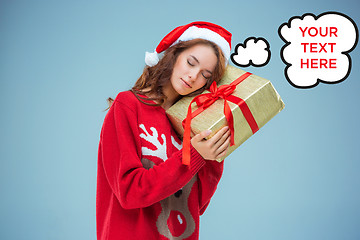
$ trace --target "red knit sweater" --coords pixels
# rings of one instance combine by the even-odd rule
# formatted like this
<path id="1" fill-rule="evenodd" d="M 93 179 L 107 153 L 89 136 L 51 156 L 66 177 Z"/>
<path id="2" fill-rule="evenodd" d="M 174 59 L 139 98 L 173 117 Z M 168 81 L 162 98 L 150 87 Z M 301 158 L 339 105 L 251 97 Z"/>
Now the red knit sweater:
<path id="1" fill-rule="evenodd" d="M 212 161 L 205 161 L 197 151 L 191 146 L 191 167 L 182 164 L 182 145 L 170 123 L 163 108 L 159 106 L 150 106 L 140 102 L 131 91 L 120 92 L 106 115 L 101 132 L 98 156 L 97 193 L 96 206 L 97 236 L 98 240 L 124 239 L 128 240 L 135 239 L 198 239 L 199 233 L 199 217 L 205 210 L 214 192 L 222 174 L 223 164 Z"/>

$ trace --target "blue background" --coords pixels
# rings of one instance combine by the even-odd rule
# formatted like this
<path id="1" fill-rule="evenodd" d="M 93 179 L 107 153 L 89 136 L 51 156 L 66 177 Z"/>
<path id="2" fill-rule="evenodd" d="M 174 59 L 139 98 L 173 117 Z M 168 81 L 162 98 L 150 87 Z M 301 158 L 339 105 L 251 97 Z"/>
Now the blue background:
<path id="1" fill-rule="evenodd" d="M 317 15 L 327 11 L 337 11 L 347 15 L 360 25 L 359 0 L 327 1 L 219 1 L 133 1 L 129 4 L 118 1 L 35 1 L 1 0 L 0 5 L 0 103 L 1 114 L 0 155 L 1 159 L 0 176 L 0 239 L 96 239 L 95 211 L 97 152 L 100 131 L 105 112 L 107 96 L 115 97 L 118 92 L 128 90 L 140 75 L 144 66 L 144 52 L 153 50 L 163 36 L 175 27 L 196 20 L 210 21 L 223 26 L 233 33 L 233 46 L 251 36 L 264 38 L 269 42 L 272 55 L 269 64 L 261 68 L 250 67 L 246 70 L 271 80 L 286 104 L 285 109 L 227 158 L 223 177 L 208 209 L 201 218 L 200 239 L 288 240 L 319 239 L 360 239 L 360 159 L 359 154 L 360 46 L 356 47 L 350 54 L 353 67 L 348 78 L 339 84 L 321 84 L 311 89 L 298 89 L 291 86 L 284 77 L 285 64 L 280 60 L 280 50 L 284 43 L 278 35 L 278 27 L 292 17 L 310 13 Z"/>

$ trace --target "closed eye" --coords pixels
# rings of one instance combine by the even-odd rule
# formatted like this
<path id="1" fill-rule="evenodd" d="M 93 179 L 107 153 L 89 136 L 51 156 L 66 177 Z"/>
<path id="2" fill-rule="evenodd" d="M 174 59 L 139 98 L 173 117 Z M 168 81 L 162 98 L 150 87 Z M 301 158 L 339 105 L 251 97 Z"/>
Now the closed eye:
<path id="1" fill-rule="evenodd" d="M 202 72 L 202 76 L 207 80 L 208 80 L 212 77 L 210 76 L 205 76 Z"/>
<path id="2" fill-rule="evenodd" d="M 192 64 L 188 59 L 187 62 L 190 66 L 194 66 L 194 64 Z"/>

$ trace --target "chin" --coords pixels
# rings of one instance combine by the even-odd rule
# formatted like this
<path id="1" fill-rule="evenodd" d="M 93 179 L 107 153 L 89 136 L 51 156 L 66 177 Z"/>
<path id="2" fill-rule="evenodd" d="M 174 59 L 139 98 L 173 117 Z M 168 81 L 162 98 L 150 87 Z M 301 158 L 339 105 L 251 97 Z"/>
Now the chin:
<path id="1" fill-rule="evenodd" d="M 178 92 L 178 94 L 182 96 L 185 96 L 191 93 L 188 92 Z"/>
<path id="2" fill-rule="evenodd" d="M 197 90 L 194 90 L 190 89 L 192 90 L 184 91 L 179 92 L 180 95 L 185 96 L 190 94 L 194 92 L 195 91 Z"/>
<path id="3" fill-rule="evenodd" d="M 193 91 L 189 91 L 189 89 L 185 89 L 181 87 L 177 87 L 179 88 L 175 88 L 175 90 L 179 95 L 184 96 L 189 94 Z"/>

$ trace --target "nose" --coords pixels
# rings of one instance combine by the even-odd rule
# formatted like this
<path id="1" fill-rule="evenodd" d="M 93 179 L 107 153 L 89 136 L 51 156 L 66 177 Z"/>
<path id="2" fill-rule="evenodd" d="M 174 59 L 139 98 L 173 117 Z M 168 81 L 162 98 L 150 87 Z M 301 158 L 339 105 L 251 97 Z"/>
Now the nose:
<path id="1" fill-rule="evenodd" d="M 188 76 L 188 77 L 190 81 L 194 81 L 196 80 L 199 73 L 199 71 L 195 69 L 193 69 L 189 71 Z"/>
<path id="2" fill-rule="evenodd" d="M 180 212 L 176 210 L 172 210 L 168 218 L 167 223 L 169 229 L 171 233 L 174 237 L 180 237 L 185 231 L 187 227 L 187 222 L 185 216 Z"/>

